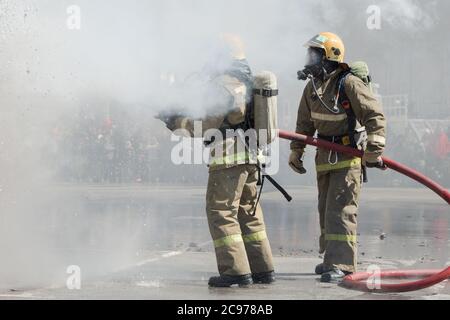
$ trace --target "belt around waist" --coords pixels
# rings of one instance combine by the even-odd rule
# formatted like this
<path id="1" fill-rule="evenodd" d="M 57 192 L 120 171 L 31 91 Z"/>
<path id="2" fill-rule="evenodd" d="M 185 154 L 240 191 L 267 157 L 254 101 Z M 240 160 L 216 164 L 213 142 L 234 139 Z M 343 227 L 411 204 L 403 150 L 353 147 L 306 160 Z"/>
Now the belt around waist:
<path id="1" fill-rule="evenodd" d="M 349 136 L 347 135 L 335 136 L 328 136 L 320 135 L 319 133 L 318 137 L 319 139 L 329 141 L 327 142 L 332 142 L 343 145 L 348 146 L 351 144 L 351 141 Z"/>

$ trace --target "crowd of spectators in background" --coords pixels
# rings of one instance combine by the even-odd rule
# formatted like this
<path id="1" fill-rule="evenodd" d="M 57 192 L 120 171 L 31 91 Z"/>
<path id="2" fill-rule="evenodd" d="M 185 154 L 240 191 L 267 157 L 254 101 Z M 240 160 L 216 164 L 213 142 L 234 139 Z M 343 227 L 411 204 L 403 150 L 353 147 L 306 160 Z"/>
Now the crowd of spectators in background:
<path id="1" fill-rule="evenodd" d="M 170 139 L 170 133 L 161 122 L 154 119 L 153 115 L 141 110 L 129 112 L 119 107 L 110 107 L 97 110 L 88 105 L 69 118 L 63 119 L 55 127 L 52 133 L 54 143 L 53 156 L 54 165 L 58 170 L 58 177 L 62 182 L 100 184 L 134 183 L 153 184 L 158 183 L 201 184 L 206 177 L 206 170 L 196 165 L 174 165 L 170 160 L 171 150 L 174 144 Z M 420 171 L 446 185 L 450 185 L 450 127 L 438 128 L 429 129 L 420 137 L 408 131 L 400 135 L 389 134 L 388 141 L 387 155 Z M 414 185 L 412 181 L 400 175 L 392 175 L 370 170 L 371 185 L 381 186 Z M 293 185 L 299 184 L 298 177 L 291 174 L 283 165 L 283 158 L 289 151 L 288 143 L 281 143 L 280 158 L 281 167 L 279 177 L 284 184 Z M 315 181 L 305 177 L 300 184 L 313 185 Z"/>
<path id="2" fill-rule="evenodd" d="M 420 136 L 411 130 L 406 130 L 405 134 L 390 134 L 389 141 L 387 148 L 387 154 L 388 156 L 417 170 L 443 185 L 450 186 L 450 126 L 446 127 L 437 127 L 425 129 Z M 415 183 L 403 176 L 397 175 L 390 180 L 394 185 L 398 183 L 402 185 L 410 185 Z"/>
<path id="3" fill-rule="evenodd" d="M 60 123 L 56 125 L 51 134 L 53 142 L 52 155 L 58 178 L 61 182 L 99 184 L 136 183 L 182 183 L 195 180 L 198 174 L 191 174 L 192 169 L 173 165 L 170 161 L 171 144 L 169 131 L 149 113 L 136 111 L 131 112 L 109 106 L 110 107 L 95 110 L 90 107 L 80 109 L 78 113 L 69 118 L 61 119 Z"/>

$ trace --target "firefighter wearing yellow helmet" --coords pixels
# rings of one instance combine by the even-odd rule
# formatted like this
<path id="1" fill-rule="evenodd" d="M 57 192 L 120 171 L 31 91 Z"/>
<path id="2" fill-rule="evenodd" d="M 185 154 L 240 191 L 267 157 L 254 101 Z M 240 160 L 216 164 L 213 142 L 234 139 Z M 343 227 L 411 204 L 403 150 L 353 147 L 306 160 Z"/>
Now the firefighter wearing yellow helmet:
<path id="1" fill-rule="evenodd" d="M 339 281 L 346 275 L 356 271 L 357 259 L 357 219 L 359 199 L 362 181 L 362 166 L 384 168 L 381 157 L 385 147 L 385 132 L 386 122 L 380 105 L 365 82 L 360 78 L 349 71 L 350 67 L 344 63 L 345 49 L 342 39 L 332 33 L 327 32 L 319 34 L 305 44 L 308 49 L 305 69 L 298 73 L 299 79 L 308 81 L 299 106 L 296 132 L 311 136 L 317 133 L 319 138 L 360 149 L 365 151 L 363 160 L 318 148 L 316 156 L 316 166 L 319 197 L 318 209 L 320 218 L 320 252 L 324 254 L 324 261 L 316 267 L 316 273 L 321 275 L 321 282 Z M 301 174 L 306 173 L 303 163 L 305 145 L 299 142 L 292 142 L 289 164 L 294 171 Z"/>
<path id="2" fill-rule="evenodd" d="M 206 208 L 209 227 L 215 249 L 218 268 L 220 276 L 209 278 L 209 287 L 229 287 L 233 285 L 248 285 L 252 283 L 260 283 L 269 284 L 275 281 L 271 250 L 265 227 L 262 211 L 257 199 L 258 168 L 252 158 L 250 150 L 236 146 L 243 142 L 238 136 L 225 136 L 223 141 L 205 141 L 212 151 L 209 167 L 209 177 L 206 198 Z M 204 138 L 205 131 L 209 129 L 219 129 L 222 133 L 229 129 L 245 129 L 247 120 L 247 106 L 251 102 L 253 86 L 253 76 L 245 56 L 242 42 L 238 36 L 231 34 L 223 34 L 217 49 L 206 69 L 211 83 L 215 88 L 214 106 L 210 106 L 212 112 L 201 119 L 175 116 L 165 120 L 170 130 L 185 129 L 194 137 L 195 131 L 194 121 L 201 121 L 203 130 L 201 138 Z"/>

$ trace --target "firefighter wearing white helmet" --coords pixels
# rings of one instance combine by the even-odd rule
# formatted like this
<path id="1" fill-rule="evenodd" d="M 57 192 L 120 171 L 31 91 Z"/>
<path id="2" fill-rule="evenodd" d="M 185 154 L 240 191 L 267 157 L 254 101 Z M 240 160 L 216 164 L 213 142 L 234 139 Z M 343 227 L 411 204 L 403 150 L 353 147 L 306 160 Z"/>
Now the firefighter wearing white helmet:
<path id="1" fill-rule="evenodd" d="M 310 136 L 318 133 L 318 137 L 332 142 L 365 150 L 364 160 L 318 148 L 316 158 L 316 166 L 319 196 L 318 210 L 320 217 L 320 252 L 324 254 L 324 262 L 316 267 L 316 273 L 321 275 L 321 281 L 328 282 L 341 279 L 346 275 L 356 271 L 357 259 L 357 217 L 362 178 L 362 166 L 384 168 L 381 157 L 385 147 L 385 132 L 386 122 L 380 105 L 365 82 L 350 72 L 350 67 L 344 63 L 345 48 L 341 39 L 335 34 L 326 32 L 319 34 L 306 43 L 308 50 L 305 69 L 298 73 L 299 79 L 309 81 L 305 89 L 299 106 L 296 132 Z M 298 142 L 292 142 L 289 164 L 294 171 L 301 174 L 306 173 L 303 163 L 305 144 Z M 364 141 L 357 138 L 359 133 L 364 133 L 364 127 L 368 138 Z"/>
<path id="2" fill-rule="evenodd" d="M 271 249 L 267 235 L 262 211 L 257 199 L 258 168 L 250 150 L 246 147 L 240 148 L 236 146 L 244 142 L 237 136 L 232 136 L 220 141 L 210 140 L 205 142 L 211 147 L 212 152 L 209 167 L 209 178 L 206 197 L 206 208 L 209 227 L 215 249 L 219 276 L 210 278 L 209 285 L 213 287 L 229 287 L 233 285 L 247 285 L 253 283 L 271 283 L 275 280 Z M 239 37 L 231 34 L 224 34 L 221 38 L 221 47 L 206 68 L 217 95 L 215 101 L 222 101 L 221 106 L 214 106 L 211 113 L 201 120 L 188 117 L 174 117 L 166 121 L 170 130 L 185 129 L 194 137 L 194 120 L 201 121 L 204 133 L 209 129 L 218 129 L 224 133 L 229 129 L 248 129 L 252 120 L 249 116 L 248 106 L 252 101 L 254 79 L 244 53 L 243 44 Z M 219 94 L 223 99 L 218 99 Z"/>

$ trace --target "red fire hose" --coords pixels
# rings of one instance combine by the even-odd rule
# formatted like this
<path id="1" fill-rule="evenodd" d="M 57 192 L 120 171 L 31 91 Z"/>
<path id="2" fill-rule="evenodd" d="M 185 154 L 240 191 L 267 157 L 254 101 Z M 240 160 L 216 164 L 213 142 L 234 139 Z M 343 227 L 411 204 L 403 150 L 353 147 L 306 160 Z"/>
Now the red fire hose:
<path id="1" fill-rule="evenodd" d="M 378 274 L 368 273 L 357 273 L 344 278 L 342 285 L 348 288 L 369 292 L 403 292 L 419 290 L 429 287 L 446 280 L 450 277 L 450 266 L 442 271 L 434 270 L 414 270 L 404 271 L 400 270 L 388 271 L 383 271 Z M 384 164 L 389 168 L 409 177 L 424 185 L 436 193 L 450 205 L 450 192 L 440 185 L 422 174 L 410 168 L 383 156 Z M 279 135 L 280 138 L 292 141 L 299 141 L 306 144 L 361 158 L 364 152 L 355 149 L 315 138 L 303 135 L 280 130 Z M 394 284 L 388 284 L 368 285 L 368 280 L 377 275 L 381 279 L 394 279 L 423 278 L 417 281 Z"/>

